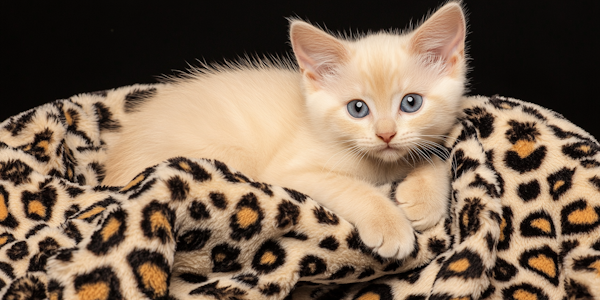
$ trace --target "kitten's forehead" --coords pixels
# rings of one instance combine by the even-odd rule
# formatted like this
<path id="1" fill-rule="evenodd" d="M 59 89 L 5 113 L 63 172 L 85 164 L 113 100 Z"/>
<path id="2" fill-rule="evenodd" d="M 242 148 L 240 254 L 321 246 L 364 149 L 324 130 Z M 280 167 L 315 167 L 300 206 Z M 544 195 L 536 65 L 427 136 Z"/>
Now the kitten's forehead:
<path id="1" fill-rule="evenodd" d="M 376 33 L 364 37 L 350 44 L 353 49 L 352 63 L 357 79 L 360 83 L 362 92 L 371 98 L 380 109 L 390 108 L 390 98 L 399 93 L 424 93 L 428 87 L 436 81 L 438 76 L 425 68 L 418 62 L 418 58 L 410 54 L 409 49 L 410 35 L 402 35 L 387 33 Z"/>

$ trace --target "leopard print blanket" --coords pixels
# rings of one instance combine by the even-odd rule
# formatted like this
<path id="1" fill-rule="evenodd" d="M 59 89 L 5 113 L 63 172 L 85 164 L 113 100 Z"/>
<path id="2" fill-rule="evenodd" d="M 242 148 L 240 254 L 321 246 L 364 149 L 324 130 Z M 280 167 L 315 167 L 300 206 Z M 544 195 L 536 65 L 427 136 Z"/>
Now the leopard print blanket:
<path id="1" fill-rule="evenodd" d="M 106 151 L 122 129 L 120 118 L 152 96 L 162 85 L 132 85 L 102 92 L 84 94 L 50 103 L 14 116 L 0 124 L 0 294 L 6 299 L 379 299 L 506 299 L 530 300 L 600 298 L 600 146 L 594 138 L 558 114 L 533 104 L 497 96 L 469 98 L 447 144 L 452 153 L 446 168 L 452 175 L 449 217 L 426 231 L 418 232 L 414 253 L 402 261 L 379 258 L 363 245 L 354 226 L 300 192 L 252 180 L 217 160 L 177 157 L 145 170 L 124 187 L 101 186 Z M 395 200 L 395 183 L 380 187 Z"/>

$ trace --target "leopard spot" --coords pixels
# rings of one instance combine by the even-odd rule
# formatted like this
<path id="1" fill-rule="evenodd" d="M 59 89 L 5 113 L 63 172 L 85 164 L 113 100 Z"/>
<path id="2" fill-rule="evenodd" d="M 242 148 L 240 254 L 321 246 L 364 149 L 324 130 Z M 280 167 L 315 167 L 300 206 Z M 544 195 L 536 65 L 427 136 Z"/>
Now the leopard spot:
<path id="1" fill-rule="evenodd" d="M 81 220 L 86 219 L 87 219 L 100 213 L 106 209 L 106 208 L 101 206 L 97 206 L 90 210 L 79 215 L 77 218 Z"/>
<path id="2" fill-rule="evenodd" d="M 590 206 L 588 206 L 584 209 L 579 209 L 572 212 L 568 215 L 568 221 L 573 224 L 584 225 L 588 225 L 597 222 L 599 217 L 595 210 Z"/>
<path id="3" fill-rule="evenodd" d="M 538 299 L 537 295 L 534 294 L 522 289 L 516 290 L 513 294 L 514 299 L 519 300 L 538 300 Z"/>
<path id="4" fill-rule="evenodd" d="M 531 222 L 531 226 L 539 229 L 546 233 L 550 233 L 551 231 L 551 224 L 548 220 L 544 219 L 536 219 Z"/>
<path id="5" fill-rule="evenodd" d="M 114 218 L 111 218 L 106 224 L 104 228 L 101 231 L 102 238 L 104 242 L 105 242 L 117 233 L 122 224 L 120 221 Z"/>
<path id="6" fill-rule="evenodd" d="M 551 283 L 557 287 L 559 283 L 558 254 L 552 250 L 548 245 L 541 248 L 529 250 L 523 253 L 518 261 L 523 267 L 532 271 L 540 275 L 545 278 Z"/>
<path id="7" fill-rule="evenodd" d="M 251 225 L 255 223 L 258 219 L 259 213 L 254 210 L 248 207 L 244 207 L 236 214 L 238 224 L 242 229 L 246 229 L 247 228 Z"/>
<path id="8" fill-rule="evenodd" d="M 373 292 L 368 292 L 364 294 L 357 298 L 355 299 L 360 300 L 379 300 L 381 299 L 380 295 Z"/>
<path id="9" fill-rule="evenodd" d="M 523 140 L 519 140 L 513 145 L 512 150 L 516 152 L 521 159 L 525 158 L 532 154 L 535 150 L 535 142 L 533 141 Z"/>
<path id="10" fill-rule="evenodd" d="M 46 210 L 44 205 L 39 201 L 34 200 L 34 201 L 29 202 L 28 207 L 28 213 L 31 214 L 36 214 L 42 218 L 45 218 L 46 214 Z"/>
<path id="11" fill-rule="evenodd" d="M 141 182 L 145 179 L 145 175 L 144 174 L 140 174 L 132 180 L 125 186 L 119 191 L 124 192 L 129 190 L 140 183 Z"/>
<path id="12" fill-rule="evenodd" d="M 99 300 L 108 299 L 109 294 L 110 290 L 106 282 L 99 282 L 93 283 L 83 285 L 80 289 L 77 294 L 79 299 L 86 300 L 94 300 L 98 299 Z"/>
<path id="13" fill-rule="evenodd" d="M 530 266 L 546 274 L 551 277 L 555 277 L 556 273 L 556 267 L 553 260 L 549 258 L 543 254 L 541 254 L 538 256 L 530 258 L 528 262 L 529 266 Z"/>
<path id="14" fill-rule="evenodd" d="M 161 268 L 154 264 L 149 262 L 145 262 L 138 269 L 138 274 L 142 277 L 142 281 L 146 289 L 153 289 L 155 296 L 165 296 L 168 290 L 167 282 L 168 274 L 164 272 Z"/>
<path id="15" fill-rule="evenodd" d="M 461 273 L 459 272 L 463 272 L 469 268 L 470 264 L 468 259 L 467 258 L 463 258 L 463 259 L 458 260 L 448 265 L 448 269 L 454 272 Z"/>

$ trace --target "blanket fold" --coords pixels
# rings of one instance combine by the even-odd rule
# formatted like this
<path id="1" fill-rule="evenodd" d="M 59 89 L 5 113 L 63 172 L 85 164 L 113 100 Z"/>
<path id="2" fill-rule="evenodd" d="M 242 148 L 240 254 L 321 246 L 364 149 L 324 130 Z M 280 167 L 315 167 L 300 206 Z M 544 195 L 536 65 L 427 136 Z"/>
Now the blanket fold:
<path id="1" fill-rule="evenodd" d="M 145 170 L 124 187 L 101 186 L 107 150 L 123 128 L 120 120 L 127 112 L 127 98 L 163 88 L 164 84 L 131 86 L 59 100 L 17 115 L 0 124 L 0 294 L 5 299 L 428 299 L 531 299 L 600 298 L 600 146 L 590 135 L 552 111 L 530 103 L 502 97 L 468 97 L 461 116 L 446 142 L 451 154 L 445 171 L 453 174 L 448 216 L 435 226 L 417 234 L 414 253 L 402 260 L 383 259 L 364 246 L 354 226 L 299 191 L 255 181 L 221 162 L 207 158 L 176 157 Z M 378 187 L 395 202 L 397 182 Z"/>

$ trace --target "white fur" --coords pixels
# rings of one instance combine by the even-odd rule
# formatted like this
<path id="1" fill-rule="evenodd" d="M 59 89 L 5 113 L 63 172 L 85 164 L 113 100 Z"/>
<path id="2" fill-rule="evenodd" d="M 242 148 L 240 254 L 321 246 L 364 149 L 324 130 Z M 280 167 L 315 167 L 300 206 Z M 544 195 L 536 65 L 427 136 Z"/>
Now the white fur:
<path id="1" fill-rule="evenodd" d="M 417 229 L 424 229 L 437 223 L 445 213 L 449 184 L 448 175 L 439 158 L 427 163 L 415 163 L 416 148 L 443 142 L 441 138 L 455 122 L 465 85 L 464 16 L 459 5 L 453 2 L 443 7 L 420 27 L 410 33 L 401 35 L 383 32 L 365 36 L 354 41 L 336 38 L 302 21 L 292 21 L 290 33 L 300 71 L 285 62 L 261 62 L 199 70 L 160 89 L 157 95 L 136 112 L 125 116 L 121 137 L 108 152 L 106 185 L 124 185 L 146 167 L 176 156 L 216 158 L 256 180 L 296 189 L 309 195 L 356 225 L 364 242 L 383 256 L 402 258 L 412 251 L 414 236 L 410 220 Z M 373 185 L 406 178 L 398 189 L 401 207 L 396 206 Z M 408 93 L 417 93 L 423 96 L 424 102 L 419 112 L 407 113 L 400 111 L 400 101 Z M 361 99 L 370 107 L 370 115 L 356 120 L 347 112 L 346 104 L 354 99 Z M 384 134 L 395 134 L 388 144 L 379 137 Z"/>

